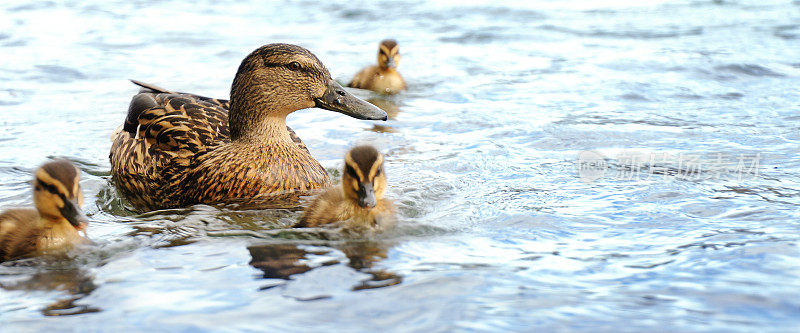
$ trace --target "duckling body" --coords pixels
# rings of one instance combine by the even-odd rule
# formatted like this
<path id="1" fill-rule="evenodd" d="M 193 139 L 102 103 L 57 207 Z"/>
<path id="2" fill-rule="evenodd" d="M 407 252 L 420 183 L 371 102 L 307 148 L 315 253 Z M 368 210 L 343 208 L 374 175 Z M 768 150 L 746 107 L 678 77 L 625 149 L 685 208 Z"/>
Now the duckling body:
<path id="1" fill-rule="evenodd" d="M 86 238 L 80 235 L 78 231 L 85 230 L 87 220 L 80 209 L 83 199 L 78 183 L 79 175 L 76 168 L 66 161 L 54 161 L 44 165 L 35 172 L 36 177 L 34 187 L 34 200 L 36 204 L 36 209 L 13 209 L 0 213 L 0 262 L 28 255 L 34 255 L 52 251 L 56 251 L 74 245 L 89 242 Z"/>
<path id="2" fill-rule="evenodd" d="M 331 189 L 319 195 L 303 214 L 300 221 L 295 227 L 317 227 L 338 222 L 344 222 L 344 227 L 354 228 L 377 229 L 383 230 L 391 227 L 394 223 L 393 212 L 394 214 L 394 207 L 391 201 L 385 198 L 378 200 L 375 207 L 367 208 L 359 206 L 356 202 L 345 197 L 341 190 L 342 189 Z"/>
<path id="3" fill-rule="evenodd" d="M 394 207 L 391 201 L 383 197 L 386 187 L 386 178 L 383 168 L 383 156 L 372 146 L 359 146 L 350 150 L 345 157 L 345 165 L 340 188 L 332 188 L 316 197 L 306 210 L 295 227 L 315 227 L 338 222 L 343 222 L 345 227 L 378 230 L 382 230 L 392 226 L 395 222 L 394 213 Z"/>
<path id="4" fill-rule="evenodd" d="M 365 68 L 356 74 L 348 86 L 350 87 L 371 90 L 379 93 L 390 94 L 396 94 L 406 89 L 406 84 L 400 73 L 393 68 L 381 69 L 378 65 Z"/>
<path id="5" fill-rule="evenodd" d="M 401 57 L 399 53 L 399 46 L 395 40 L 388 39 L 383 41 L 379 44 L 378 61 L 377 65 L 366 67 L 356 74 L 348 86 L 362 89 L 366 89 L 385 94 L 395 94 L 406 89 L 407 86 L 402 76 L 396 69 Z"/>
<path id="6" fill-rule="evenodd" d="M 155 209 L 179 207 L 200 203 L 209 204 L 235 204 L 248 207 L 287 207 L 296 205 L 299 196 L 329 185 L 329 178 L 323 167 L 312 156 L 297 135 L 286 126 L 285 116 L 299 109 L 317 107 L 342 113 L 360 119 L 386 119 L 385 112 L 349 94 L 333 80 L 324 65 L 309 51 L 298 46 L 286 44 L 269 44 L 254 51 L 243 60 L 231 87 L 231 100 L 214 99 L 191 94 L 171 92 L 154 86 L 134 82 L 146 88 L 133 97 L 124 126 L 112 135 L 113 144 L 110 155 L 113 176 L 118 187 L 134 206 L 140 209 Z"/>

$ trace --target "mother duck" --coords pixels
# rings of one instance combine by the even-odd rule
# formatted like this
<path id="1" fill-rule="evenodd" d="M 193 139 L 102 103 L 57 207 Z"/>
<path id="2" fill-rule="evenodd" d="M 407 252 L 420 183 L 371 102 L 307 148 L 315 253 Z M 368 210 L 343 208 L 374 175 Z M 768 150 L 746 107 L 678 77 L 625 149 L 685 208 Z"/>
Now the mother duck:
<path id="1" fill-rule="evenodd" d="M 131 100 L 126 121 L 112 135 L 111 161 L 113 178 L 119 190 L 138 210 L 171 208 L 198 204 L 225 205 L 232 204 L 247 207 L 267 208 L 296 206 L 298 197 L 316 189 L 328 187 L 330 182 L 326 171 L 311 155 L 303 143 L 286 124 L 286 116 L 297 110 L 315 107 L 342 113 L 358 119 L 386 120 L 387 116 L 384 111 L 350 94 L 332 79 L 329 72 L 316 56 L 304 48 L 288 44 L 269 44 L 256 49 L 243 60 L 233 81 L 229 101 L 170 91 L 150 85 L 133 81 L 144 88 Z"/>

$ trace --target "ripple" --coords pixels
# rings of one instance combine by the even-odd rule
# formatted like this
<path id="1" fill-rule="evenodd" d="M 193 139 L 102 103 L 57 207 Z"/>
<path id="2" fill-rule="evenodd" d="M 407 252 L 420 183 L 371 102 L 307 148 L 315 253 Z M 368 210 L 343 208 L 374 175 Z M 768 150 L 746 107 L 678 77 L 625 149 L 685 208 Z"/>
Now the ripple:
<path id="1" fill-rule="evenodd" d="M 795 40 L 800 39 L 800 25 L 794 24 L 790 25 L 784 25 L 775 27 L 773 30 L 774 35 L 780 38 L 787 40 Z"/>
<path id="2" fill-rule="evenodd" d="M 603 30 L 599 29 L 587 30 L 581 30 L 560 26 L 547 24 L 537 27 L 543 30 L 564 33 L 577 36 L 586 37 L 617 38 L 644 39 L 661 39 L 703 35 L 704 30 L 703 27 L 670 27 L 668 31 L 652 30 Z"/>
<path id="3" fill-rule="evenodd" d="M 717 99 L 718 98 L 729 100 L 737 100 L 742 98 L 743 96 L 744 98 L 744 94 L 736 92 L 731 92 L 726 94 L 716 95 Z"/>
<path id="4" fill-rule="evenodd" d="M 0 308 L 4 329 L 41 331 L 77 327 L 125 331 L 260 331 L 267 317 L 272 329 L 342 330 L 369 331 L 381 326 L 423 331 L 612 331 L 650 331 L 666 321 L 674 331 L 753 331 L 799 323 L 797 278 L 800 164 L 798 160 L 798 23 L 792 20 L 797 4 L 775 3 L 754 4 L 662 1 L 651 3 L 573 1 L 506 4 L 488 0 L 467 2 L 358 2 L 335 0 L 321 4 L 306 2 L 163 2 L 0 2 L 0 11 L 8 15 L 0 35 L 0 79 L 7 87 L 0 89 L 0 208 L 32 204 L 31 169 L 49 157 L 65 157 L 80 165 L 86 210 L 93 220 L 88 234 L 96 244 L 63 257 L 41 257 L 0 264 Z M 267 42 L 291 42 L 310 47 L 336 77 L 347 78 L 375 58 L 375 43 L 389 35 L 402 41 L 401 69 L 410 91 L 389 98 L 357 91 L 388 111 L 391 121 L 373 124 L 318 110 L 302 110 L 288 118 L 313 153 L 338 181 L 343 153 L 354 143 L 371 142 L 385 149 L 390 198 L 395 201 L 399 222 L 395 229 L 379 234 L 356 233 L 336 228 L 291 228 L 301 211 L 237 209 L 204 205 L 139 214 L 115 191 L 108 169 L 109 134 L 123 119 L 133 88 L 124 78 L 139 77 L 170 85 L 220 88 L 202 95 L 223 96 L 242 55 Z M 701 169 L 669 158 L 640 168 L 622 161 L 629 152 L 700 155 Z M 605 164 L 593 183 L 582 179 L 576 158 L 584 151 L 595 152 Z M 737 178 L 736 156 L 757 153 L 764 157 L 757 173 Z M 733 165 L 711 168 L 717 152 L 726 153 Z M 170 17 L 152 23 L 159 13 Z"/>
<path id="5" fill-rule="evenodd" d="M 54 7 L 55 3 L 51 1 L 43 1 L 41 2 L 32 3 L 9 8 L 8 10 L 12 12 L 32 11 L 36 10 L 49 8 Z"/>
<path id="6" fill-rule="evenodd" d="M 61 83 L 66 83 L 78 80 L 82 80 L 87 78 L 87 76 L 77 69 L 56 65 L 36 65 L 35 67 L 39 69 L 39 75 L 33 77 L 42 81 Z"/>
<path id="7" fill-rule="evenodd" d="M 759 77 L 782 77 L 786 75 L 774 71 L 768 68 L 759 65 L 753 64 L 730 64 L 728 65 L 715 66 L 714 69 L 720 72 L 728 72 L 736 74 L 742 74 L 750 76 Z"/>
<path id="8" fill-rule="evenodd" d="M 650 99 L 642 95 L 634 93 L 625 93 L 627 94 L 620 95 L 619 98 L 626 100 L 633 101 L 651 101 Z"/>

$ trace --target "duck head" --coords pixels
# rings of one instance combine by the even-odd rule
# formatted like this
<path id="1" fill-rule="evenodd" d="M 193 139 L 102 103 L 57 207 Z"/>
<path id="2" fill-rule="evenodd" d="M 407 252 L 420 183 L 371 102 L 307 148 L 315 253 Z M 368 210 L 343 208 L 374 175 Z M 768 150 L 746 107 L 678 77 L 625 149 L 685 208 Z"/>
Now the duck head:
<path id="1" fill-rule="evenodd" d="M 378 60 L 378 65 L 381 70 L 385 70 L 392 69 L 396 68 L 400 61 L 401 57 L 399 53 L 399 46 L 394 39 L 387 39 L 382 41 L 379 45 Z"/>
<path id="2" fill-rule="evenodd" d="M 341 113 L 355 118 L 369 120 L 386 120 L 387 116 L 384 111 L 354 96 L 333 80 L 329 72 L 316 56 L 306 49 L 299 46 L 288 44 L 269 44 L 256 49 L 243 60 L 234 79 L 231 90 L 229 120 L 232 140 L 245 135 L 270 118 L 285 118 L 289 113 L 302 109 L 316 107 Z"/>
<path id="3" fill-rule="evenodd" d="M 35 171 L 34 188 L 34 199 L 35 205 L 41 216 L 50 221 L 56 222 L 65 220 L 78 230 L 84 230 L 88 223 L 88 219 L 81 209 L 83 202 L 83 197 L 79 182 L 80 174 L 77 168 L 68 161 L 64 160 L 57 160 L 45 164 Z"/>
<path id="4" fill-rule="evenodd" d="M 355 201 L 361 208 L 372 208 L 376 206 L 378 201 L 383 197 L 386 187 L 386 178 L 383 166 L 383 156 L 373 146 L 357 146 L 350 150 L 345 157 L 345 165 L 342 180 L 342 186 L 345 197 L 349 200 Z"/>

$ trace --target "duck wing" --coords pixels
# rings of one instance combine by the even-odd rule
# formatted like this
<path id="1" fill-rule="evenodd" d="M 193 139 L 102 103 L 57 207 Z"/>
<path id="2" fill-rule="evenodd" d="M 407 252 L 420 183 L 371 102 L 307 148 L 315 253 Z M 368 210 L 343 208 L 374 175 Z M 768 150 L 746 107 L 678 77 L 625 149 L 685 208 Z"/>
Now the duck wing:
<path id="1" fill-rule="evenodd" d="M 164 208 L 181 205 L 180 187 L 185 173 L 192 168 L 195 159 L 218 146 L 230 141 L 228 126 L 228 112 L 220 103 L 196 98 L 192 95 L 157 91 L 148 89 L 134 96 L 130 104 L 125 124 L 112 135 L 113 142 L 110 157 L 113 177 L 119 189 L 137 208 Z"/>
<path id="2" fill-rule="evenodd" d="M 372 89 L 373 82 L 377 74 L 377 66 L 369 66 L 359 71 L 353 78 L 347 86 L 349 87 L 363 89 Z"/>
<path id="3" fill-rule="evenodd" d="M 37 246 L 37 236 L 43 231 L 36 223 L 39 218 L 39 214 L 36 210 L 30 209 L 13 209 L 0 213 L 0 262 L 13 259 L 35 251 Z"/>
<path id="4" fill-rule="evenodd" d="M 178 94 L 186 96 L 196 100 L 212 104 L 227 111 L 229 110 L 229 100 L 223 99 L 212 98 L 194 94 L 182 92 L 176 92 L 170 91 L 155 85 L 135 80 L 129 80 L 133 83 L 141 87 L 140 93 L 174 94 Z M 307 146 L 302 141 L 298 135 L 287 125 L 287 130 L 288 130 L 291 138 L 299 147 L 308 152 Z M 133 133 L 133 127 L 138 125 L 134 119 L 127 119 L 125 124 L 126 129 Z M 228 127 L 227 118 L 223 126 Z M 131 114 L 129 110 L 129 118 L 130 118 Z"/>

